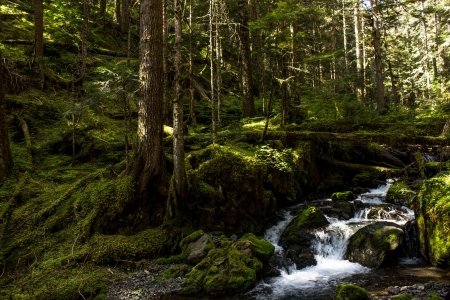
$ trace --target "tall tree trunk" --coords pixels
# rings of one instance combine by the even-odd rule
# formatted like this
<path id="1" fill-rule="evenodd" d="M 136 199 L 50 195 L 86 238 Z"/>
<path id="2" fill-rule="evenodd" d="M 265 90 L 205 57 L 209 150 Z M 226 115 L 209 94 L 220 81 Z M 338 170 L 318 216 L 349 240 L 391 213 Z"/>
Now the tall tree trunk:
<path id="1" fill-rule="evenodd" d="M 263 90 L 263 86 L 264 82 L 263 78 L 264 70 L 264 58 L 262 52 L 262 47 L 263 43 L 260 29 L 250 29 L 251 47 L 252 61 L 253 65 L 252 66 L 254 78 L 257 78 L 256 83 L 256 87 L 259 95 Z M 249 16 L 249 22 L 256 22 L 259 18 L 259 10 L 261 5 L 255 0 L 248 0 Z"/>
<path id="2" fill-rule="evenodd" d="M 167 30 L 168 26 L 167 21 L 167 4 L 166 0 L 162 0 L 163 6 L 163 65 L 163 90 L 164 114 L 165 118 L 164 123 L 169 126 L 172 126 L 173 118 L 173 111 L 172 100 L 170 94 L 168 78 L 169 71 L 168 62 L 169 58 L 168 49 L 168 41 Z"/>
<path id="3" fill-rule="evenodd" d="M 130 13 L 129 0 L 122 0 L 122 31 L 127 34 L 130 26 Z"/>
<path id="4" fill-rule="evenodd" d="M 0 180 L 4 180 L 12 174 L 12 170 L 13 164 L 12 158 L 9 141 L 7 120 L 6 111 L 6 104 L 4 87 L 3 82 L 3 75 L 2 54 L 0 48 Z"/>
<path id="5" fill-rule="evenodd" d="M 244 117 L 254 117 L 256 113 L 255 110 L 253 95 L 253 84 L 251 62 L 250 40 L 248 18 L 249 13 L 248 10 L 248 4 L 247 0 L 239 0 L 238 5 L 240 9 L 239 16 L 240 14 L 240 24 L 238 32 L 241 44 L 241 68 L 242 70 L 241 79 L 243 102 Z"/>
<path id="6" fill-rule="evenodd" d="M 45 85 L 44 64 L 43 58 L 44 54 L 43 33 L 43 0 L 35 0 L 35 12 L 34 10 L 35 18 L 35 58 L 37 61 L 37 72 L 40 78 L 40 86 L 41 90 L 44 90 Z"/>
<path id="7" fill-rule="evenodd" d="M 43 34 L 43 0 L 36 0 L 34 1 L 35 5 L 35 12 L 34 10 L 35 18 L 35 55 L 38 59 L 43 57 L 44 55 Z"/>
<path id="8" fill-rule="evenodd" d="M 139 100 L 138 129 L 137 133 L 138 145 L 137 153 L 133 168 L 133 172 L 138 181 L 138 194 L 145 194 L 150 183 L 159 188 L 157 181 L 164 175 L 163 125 L 163 31 L 163 21 L 162 0 L 140 0 L 140 62 L 139 75 L 141 96 Z"/>
<path id="9" fill-rule="evenodd" d="M 194 77 L 193 70 L 193 41 L 192 20 L 192 10 L 193 0 L 190 0 L 189 5 L 189 76 L 190 100 L 189 104 L 190 112 L 191 126 L 195 128 L 197 123 L 195 111 L 194 87 L 193 81 Z"/>
<path id="10" fill-rule="evenodd" d="M 176 196 L 177 199 L 183 202 L 187 195 L 187 183 L 185 165 L 184 138 L 183 127 L 183 107 L 181 91 L 181 85 L 180 81 L 181 77 L 181 67 L 182 63 L 181 59 L 182 55 L 182 9 L 180 0 L 174 0 L 174 13 L 175 35 L 175 48 L 174 65 L 175 71 L 174 90 L 175 96 L 173 104 L 173 143 L 174 181 Z"/>
<path id="11" fill-rule="evenodd" d="M 380 13 L 379 4 L 375 2 L 378 0 L 370 0 L 372 8 L 372 20 L 373 40 L 373 44 L 375 55 L 375 77 L 376 85 L 377 105 L 377 109 L 380 110 L 384 109 L 386 105 L 384 97 L 384 88 L 382 68 L 381 44 L 380 21 Z"/>
<path id="12" fill-rule="evenodd" d="M 285 53 L 282 57 L 281 59 L 282 77 L 283 79 L 281 87 L 282 89 L 282 108 L 281 122 L 280 124 L 282 128 L 286 125 L 286 121 L 288 112 L 288 108 L 287 89 L 287 67 L 286 62 L 284 57 L 288 54 Z"/>
<path id="13" fill-rule="evenodd" d="M 347 41 L 347 32 L 346 15 L 345 0 L 342 0 L 342 18 L 343 36 L 344 56 L 344 74 L 348 73 L 347 72 L 348 66 L 348 60 Z"/>
<path id="14" fill-rule="evenodd" d="M 363 64 L 362 59 L 362 55 L 360 45 L 360 34 L 361 30 L 360 15 L 360 8 L 359 10 L 360 5 L 359 0 L 356 0 L 354 7 L 354 23 L 355 45 L 356 67 L 356 80 L 355 84 L 356 88 L 357 99 L 361 104 L 363 101 L 364 96 L 363 91 L 364 80 L 362 72 Z"/>
<path id="15" fill-rule="evenodd" d="M 430 84 L 431 86 L 430 77 L 430 73 L 429 56 L 428 39 L 426 22 L 425 7 L 424 1 L 423 0 L 421 1 L 422 13 L 421 11 L 423 30 L 423 39 L 425 55 L 425 65 L 427 89 L 426 94 L 427 98 L 431 97 L 430 96 Z"/>
<path id="16" fill-rule="evenodd" d="M 218 15 L 215 19 L 215 39 L 214 44 L 215 42 L 216 65 L 216 86 L 217 110 L 217 123 L 219 130 L 222 128 L 222 109 L 221 88 L 222 81 L 221 70 L 221 62 L 222 58 L 221 51 L 222 53 L 220 37 L 221 36 L 220 29 L 219 20 Z M 219 1 L 215 1 L 215 9 L 216 13 L 219 12 Z"/>
<path id="17" fill-rule="evenodd" d="M 210 0 L 209 3 L 209 43 L 210 43 L 209 47 L 210 53 L 209 52 L 210 58 L 210 77 L 211 93 L 212 127 L 212 140 L 214 145 L 217 141 L 216 126 L 216 120 L 215 101 L 216 97 L 215 92 L 215 59 L 214 48 L 215 50 L 214 43 L 214 19 L 216 18 L 215 5 L 215 0 Z"/>
<path id="18" fill-rule="evenodd" d="M 89 0 L 83 0 L 83 18 L 82 39 L 81 60 L 80 79 L 77 81 L 79 81 L 82 87 L 85 78 L 87 69 L 86 70 L 87 50 L 88 33 L 89 11 Z"/>
<path id="19" fill-rule="evenodd" d="M 106 8 L 107 0 L 100 0 L 100 7 L 99 12 L 101 16 L 104 16 L 106 12 Z"/>
<path id="20" fill-rule="evenodd" d="M 121 27 L 122 27 L 122 23 L 121 8 L 121 0 L 114 0 L 114 16 L 113 20 Z"/>
<path id="21" fill-rule="evenodd" d="M 276 30 L 275 39 L 275 45 L 273 53 L 273 58 L 272 62 L 270 87 L 269 97 L 267 105 L 267 109 L 266 113 L 265 124 L 262 135 L 261 139 L 261 143 L 265 141 L 267 131 L 271 112 L 271 107 L 273 95 L 274 88 L 275 72 L 276 59 L 276 55 L 278 48 L 278 37 L 279 29 L 277 26 Z"/>

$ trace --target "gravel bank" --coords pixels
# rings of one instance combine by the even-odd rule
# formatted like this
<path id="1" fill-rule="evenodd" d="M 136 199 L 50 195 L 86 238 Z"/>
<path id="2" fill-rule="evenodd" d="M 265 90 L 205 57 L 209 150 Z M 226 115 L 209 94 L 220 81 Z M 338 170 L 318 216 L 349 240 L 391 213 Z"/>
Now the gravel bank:
<path id="1" fill-rule="evenodd" d="M 148 266 L 144 270 L 134 273 L 128 274 L 127 278 L 111 283 L 108 290 L 106 297 L 107 300 L 121 300 L 128 299 L 139 300 L 148 300 L 159 299 L 163 296 L 173 294 L 181 290 L 181 282 L 185 279 L 181 277 L 171 278 L 162 278 L 162 276 L 166 270 L 175 265 L 160 265 L 150 262 Z"/>

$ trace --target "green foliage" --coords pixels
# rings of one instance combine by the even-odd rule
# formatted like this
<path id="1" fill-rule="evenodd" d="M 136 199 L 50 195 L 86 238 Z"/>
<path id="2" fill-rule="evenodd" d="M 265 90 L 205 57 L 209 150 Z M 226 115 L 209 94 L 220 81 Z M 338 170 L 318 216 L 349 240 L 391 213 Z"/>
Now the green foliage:
<path id="1" fill-rule="evenodd" d="M 295 159 L 295 155 L 292 149 L 275 149 L 267 145 L 261 145 L 263 146 L 258 146 L 255 154 L 257 158 L 265 162 L 269 165 L 281 171 L 291 172 L 293 168 L 292 163 Z"/>

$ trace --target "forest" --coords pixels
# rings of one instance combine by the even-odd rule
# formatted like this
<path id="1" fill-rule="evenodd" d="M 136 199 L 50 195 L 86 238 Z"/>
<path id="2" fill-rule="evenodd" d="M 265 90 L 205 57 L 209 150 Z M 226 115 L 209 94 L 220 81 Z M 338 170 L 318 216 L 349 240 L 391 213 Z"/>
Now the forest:
<path id="1" fill-rule="evenodd" d="M 442 299 L 450 289 L 450 184 L 450 3 L 442 0 L 170 0 L 0 0 L 0 299 L 181 299 L 233 296 L 242 299 L 414 299 Z M 324 266 L 340 270 L 314 279 L 314 287 L 299 282 L 293 291 L 281 278 L 309 277 L 308 269 Z M 401 268 L 406 258 L 418 262 L 420 271 L 407 279 L 396 273 L 374 285 L 382 269 Z M 321 286 L 324 276 L 332 278 Z"/>

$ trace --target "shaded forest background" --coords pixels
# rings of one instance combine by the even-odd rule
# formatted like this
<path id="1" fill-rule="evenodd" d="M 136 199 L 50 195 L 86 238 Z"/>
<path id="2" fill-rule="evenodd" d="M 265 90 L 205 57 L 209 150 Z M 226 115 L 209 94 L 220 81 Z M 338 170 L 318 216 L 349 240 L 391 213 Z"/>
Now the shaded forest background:
<path id="1" fill-rule="evenodd" d="M 415 170 L 413 152 L 439 149 L 441 163 L 445 160 L 450 113 L 449 96 L 449 4 L 444 1 L 316 1 L 194 0 L 161 2 L 157 29 L 152 22 L 155 18 L 147 13 L 143 24 L 141 4 L 153 2 L 148 0 L 18 1 L 1 0 L 0 5 L 0 56 L 2 75 L 0 99 L 0 271 L 1 296 L 13 296 L 23 299 L 68 299 L 104 297 L 106 289 L 105 280 L 120 277 L 115 268 L 119 265 L 134 271 L 147 265 L 144 259 L 178 252 L 180 239 L 200 228 L 220 234 L 261 232 L 277 208 L 291 205 L 313 192 L 327 194 L 354 186 L 354 178 L 380 182 L 390 175 L 412 173 L 411 178 L 426 177 L 417 157 Z M 161 102 L 161 111 L 153 111 L 164 122 L 164 132 L 158 138 L 158 151 L 142 151 L 142 132 L 150 128 L 154 119 L 149 118 L 147 126 L 139 126 L 149 97 Z M 162 50 L 155 63 L 161 82 L 143 79 L 146 64 L 142 58 L 154 59 L 157 55 L 143 47 L 147 43 Z M 142 152 L 158 160 L 158 178 L 134 170 Z M 162 42 L 151 44 L 140 23 L 162 32 Z M 177 167 L 182 165 L 185 178 L 177 183 Z M 434 164 L 433 173 L 442 170 L 445 164 Z M 176 142 L 181 135 L 185 137 L 181 145 Z"/>

